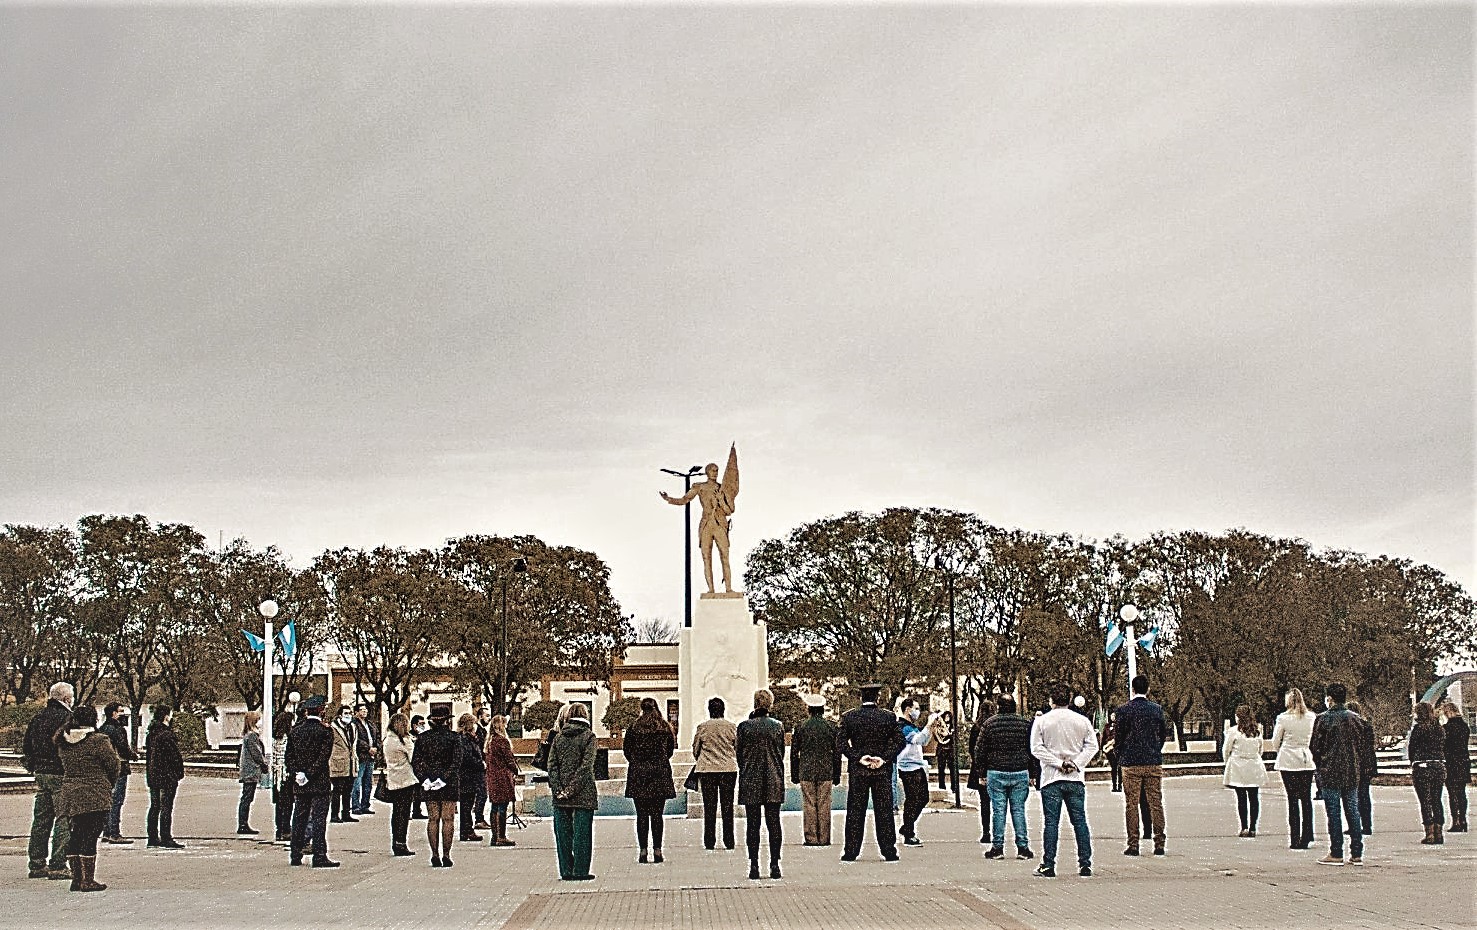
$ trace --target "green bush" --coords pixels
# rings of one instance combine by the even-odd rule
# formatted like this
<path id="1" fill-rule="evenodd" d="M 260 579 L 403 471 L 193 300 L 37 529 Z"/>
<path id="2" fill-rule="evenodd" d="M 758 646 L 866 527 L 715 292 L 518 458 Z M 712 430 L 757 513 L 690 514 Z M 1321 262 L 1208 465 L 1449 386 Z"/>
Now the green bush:
<path id="1" fill-rule="evenodd" d="M 45 706 L 45 702 L 38 701 L 21 704 L 15 704 L 0 706 L 0 729 L 19 728 L 24 731 Z"/>
<path id="2" fill-rule="evenodd" d="M 641 699 L 633 697 L 627 697 L 613 702 L 609 705 L 601 721 L 602 726 L 610 733 L 615 734 L 622 732 L 631 726 L 641 716 Z"/>
<path id="3" fill-rule="evenodd" d="M 522 714 L 522 726 L 524 730 L 539 730 L 546 731 L 552 728 L 556 721 L 559 710 L 563 706 L 561 702 L 541 700 L 526 708 Z"/>
<path id="4" fill-rule="evenodd" d="M 770 715 L 780 721 L 786 730 L 792 731 L 809 717 L 809 706 L 794 690 L 782 687 L 773 688 L 774 702 Z"/>
<path id="5" fill-rule="evenodd" d="M 188 713 L 176 713 L 170 724 L 176 735 L 182 757 L 188 760 L 198 755 L 208 747 L 205 726 L 200 718 Z"/>

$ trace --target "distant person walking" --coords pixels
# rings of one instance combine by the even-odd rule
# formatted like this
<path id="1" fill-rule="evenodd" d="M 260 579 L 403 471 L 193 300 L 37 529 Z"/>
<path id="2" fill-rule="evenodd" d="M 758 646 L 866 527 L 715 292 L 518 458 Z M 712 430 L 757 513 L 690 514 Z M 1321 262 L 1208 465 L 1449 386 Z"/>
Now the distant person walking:
<path id="1" fill-rule="evenodd" d="M 328 857 L 327 840 L 327 826 L 333 786 L 329 772 L 335 741 L 332 725 L 322 720 L 327 699 L 320 695 L 312 695 L 301 703 L 303 718 L 291 731 L 285 747 L 284 768 L 293 781 L 293 809 L 290 845 L 290 866 L 302 865 L 304 852 L 311 848 L 311 865 L 315 868 L 335 868 L 340 864 Z"/>
<path id="2" fill-rule="evenodd" d="M 1140 826 L 1140 792 L 1146 797 L 1152 824 L 1155 855 L 1166 855 L 1166 834 L 1162 792 L 1162 747 L 1168 736 L 1168 729 L 1162 707 L 1148 698 L 1150 684 L 1147 676 L 1139 674 L 1131 681 L 1132 699 L 1115 712 L 1115 740 L 1123 774 L 1127 842 L 1124 855 L 1139 856 Z"/>
<path id="3" fill-rule="evenodd" d="M 417 738 L 412 759 L 413 770 L 420 783 L 420 794 L 428 811 L 427 836 L 431 854 L 430 866 L 434 868 L 452 867 L 451 853 L 457 829 L 457 807 L 461 794 L 460 779 L 465 742 L 460 733 L 451 729 L 451 709 L 447 706 L 439 706 L 430 713 L 430 727 Z"/>
<path id="4" fill-rule="evenodd" d="M 348 706 L 337 706 L 330 715 L 333 740 L 333 749 L 330 760 L 329 773 L 332 787 L 330 821 L 336 823 L 358 822 L 353 815 L 351 799 L 356 769 L 356 756 L 357 736 L 353 722 L 352 712 Z"/>
<path id="5" fill-rule="evenodd" d="M 96 730 L 97 714 L 92 706 L 81 706 L 73 711 L 70 723 L 53 737 L 63 770 L 62 785 L 58 805 L 58 815 L 69 817 L 70 831 L 66 852 L 72 880 L 70 890 L 82 892 L 103 891 L 107 886 L 94 881 L 98 840 L 104 828 L 112 803 L 112 791 L 121 763 L 108 736 Z"/>
<path id="6" fill-rule="evenodd" d="M 722 818 L 724 848 L 730 850 L 735 848 L 735 818 L 734 800 L 738 769 L 735 751 L 737 733 L 735 724 L 725 719 L 725 703 L 722 698 L 714 697 L 708 700 L 709 719 L 696 726 L 691 749 L 695 760 L 694 770 L 697 775 L 701 791 L 704 820 L 704 848 L 711 851 L 716 847 L 716 819 Z"/>
<path id="7" fill-rule="evenodd" d="M 593 880 L 595 876 L 590 871 L 593 851 L 592 842 L 593 816 L 598 807 L 598 792 L 594 771 L 598 743 L 591 729 L 588 709 L 582 704 L 571 704 L 566 707 L 564 721 L 555 736 L 550 748 L 548 773 L 554 808 L 553 826 L 561 880 L 571 881 Z"/>
<path id="8" fill-rule="evenodd" d="M 923 750 L 934 736 L 933 729 L 941 718 L 939 713 L 932 714 L 922 726 L 917 725 L 922 711 L 914 699 L 908 697 L 901 706 L 903 746 L 897 757 L 897 767 L 904 794 L 904 801 L 900 834 L 907 846 L 922 846 L 916 832 L 917 820 L 928 804 L 930 779 Z"/>
<path id="9" fill-rule="evenodd" d="M 490 805 L 489 824 L 491 834 L 490 847 L 511 847 L 517 844 L 507 836 L 510 806 L 516 802 L 516 785 L 519 769 L 507 731 L 507 717 L 498 714 L 489 720 L 484 750 L 486 796 Z"/>
<path id="10" fill-rule="evenodd" d="M 1123 791 L 1122 767 L 1117 750 L 1114 728 L 1117 713 L 1110 711 L 1100 738 L 1101 748 L 1110 769 L 1110 791 L 1116 793 Z"/>
<path id="11" fill-rule="evenodd" d="M 1236 710 L 1237 724 L 1226 733 L 1223 743 L 1223 758 L 1226 762 L 1223 777 L 1223 785 L 1235 789 L 1241 838 L 1255 838 L 1259 814 L 1259 792 L 1266 780 L 1266 771 L 1262 756 L 1261 728 L 1253 715 L 1249 705 L 1239 705 Z"/>
<path id="12" fill-rule="evenodd" d="M 140 757 L 131 745 L 128 727 L 129 709 L 119 702 L 110 702 L 105 708 L 101 731 L 108 736 L 120 760 L 119 773 L 113 786 L 111 806 L 102 837 L 103 842 L 118 845 L 131 845 L 133 841 L 121 835 L 121 811 L 126 799 L 131 760 L 135 761 Z"/>
<path id="13" fill-rule="evenodd" d="M 1442 805 L 1442 792 L 1446 779 L 1444 735 L 1432 704 L 1420 701 L 1414 707 L 1414 724 L 1407 739 L 1407 756 L 1411 764 L 1413 786 L 1418 799 L 1425 835 L 1421 843 L 1427 845 L 1443 845 L 1444 812 Z"/>
<path id="14" fill-rule="evenodd" d="M 1461 712 L 1453 702 L 1447 701 L 1441 705 L 1441 712 L 1444 718 L 1443 733 L 1447 789 L 1452 821 L 1449 832 L 1468 832 L 1467 813 L 1467 787 L 1471 781 L 1470 740 L 1470 728 Z"/>
<path id="15" fill-rule="evenodd" d="M 985 722 L 995 714 L 995 706 L 987 701 L 981 701 L 978 708 L 978 714 L 969 731 L 966 745 L 970 748 L 971 767 L 965 786 L 977 793 L 981 824 L 981 834 L 980 843 L 989 846 L 993 840 L 993 832 L 991 828 L 992 805 L 988 791 L 987 772 L 981 760 L 974 754 L 980 730 Z"/>
<path id="16" fill-rule="evenodd" d="M 477 719 L 473 714 L 465 713 L 458 718 L 457 729 L 461 744 L 458 803 L 460 828 L 460 842 L 481 842 L 482 836 L 476 832 L 476 822 L 480 817 L 477 811 L 478 799 L 485 791 L 485 763 L 483 757 L 483 746 L 477 735 Z"/>
<path id="17" fill-rule="evenodd" d="M 62 788 L 63 771 L 54 736 L 71 722 L 74 697 L 73 685 L 59 681 L 49 689 L 47 704 L 28 725 L 23 743 L 23 765 L 34 777 L 36 785 L 28 850 L 28 878 L 68 879 L 72 876 L 64 857 L 70 827 L 67 817 L 56 814 Z"/>
<path id="18" fill-rule="evenodd" d="M 948 789 L 958 781 L 959 773 L 956 746 L 958 735 L 952 712 L 945 709 L 940 715 L 933 728 L 936 753 L 936 763 L 939 789 Z M 946 781 L 946 771 L 950 777 Z"/>
<path id="19" fill-rule="evenodd" d="M 1274 768 L 1279 772 L 1288 802 L 1289 849 L 1308 849 L 1313 841 L 1312 781 L 1316 767 L 1309 747 L 1316 716 L 1307 708 L 1301 689 L 1291 687 L 1284 696 L 1285 711 L 1276 718 L 1270 750 L 1276 753 Z"/>
<path id="20" fill-rule="evenodd" d="M 667 800 L 675 796 L 674 776 L 670 761 L 675 751 L 675 737 L 670 726 L 660 712 L 654 699 L 647 697 L 640 700 L 641 715 L 625 732 L 622 746 L 627 765 L 625 796 L 633 800 L 636 810 L 636 831 L 638 843 L 638 863 L 648 863 L 648 848 L 655 863 L 663 863 L 664 811 Z"/>
<path id="21" fill-rule="evenodd" d="M 1045 878 L 1054 878 L 1061 812 L 1064 804 L 1074 830 L 1080 877 L 1091 877 L 1092 850 L 1090 830 L 1085 809 L 1085 769 L 1099 750 L 1095 728 L 1085 716 L 1070 709 L 1071 691 L 1065 684 L 1054 684 L 1050 690 L 1051 710 L 1036 719 L 1032 725 L 1030 739 L 1031 751 L 1040 764 L 1040 792 L 1044 819 L 1042 861 L 1033 874 Z M 1130 830 L 1131 839 L 1137 835 Z"/>
<path id="22" fill-rule="evenodd" d="M 1338 867 L 1345 864 L 1343 857 L 1344 828 L 1341 816 L 1347 820 L 1351 832 L 1349 865 L 1362 865 L 1363 836 L 1357 800 L 1360 773 L 1359 728 L 1355 716 L 1348 711 L 1345 705 L 1347 690 L 1342 683 L 1332 683 L 1325 688 L 1325 702 L 1328 709 L 1316 718 L 1310 742 L 1310 748 L 1317 770 L 1318 781 L 1325 805 L 1331 852 L 1317 862 Z"/>
<path id="23" fill-rule="evenodd" d="M 1029 845 L 1026 817 L 1026 805 L 1033 771 L 1039 776 L 1040 764 L 1031 751 L 1031 723 L 1016 712 L 1014 696 L 1002 695 L 998 701 L 998 712 L 983 724 L 971 752 L 978 766 L 984 768 L 994 830 L 991 846 L 985 853 L 985 859 L 1004 859 L 1005 820 L 1007 808 L 1011 817 L 1018 860 L 1034 859 L 1034 855 Z"/>
<path id="24" fill-rule="evenodd" d="M 899 860 L 896 839 L 892 789 L 894 762 L 904 746 L 896 715 L 877 706 L 882 684 L 866 684 L 860 688 L 861 706 L 842 715 L 838 733 L 838 748 L 848 761 L 848 786 L 842 861 L 857 861 L 865 834 L 867 806 L 871 803 L 878 844 L 884 861 Z"/>
<path id="25" fill-rule="evenodd" d="M 837 727 L 824 717 L 825 705 L 820 698 L 809 705 L 809 717 L 796 728 L 791 738 L 791 779 L 801 788 L 804 846 L 827 846 L 831 844 L 833 786 L 840 782 L 840 755 L 837 749 Z"/>
<path id="26" fill-rule="evenodd" d="M 170 726 L 174 713 L 172 706 L 160 703 L 151 708 L 152 718 L 147 732 L 146 743 L 147 764 L 146 779 L 149 788 L 150 804 L 147 815 L 148 847 L 172 849 L 184 849 L 184 845 L 176 841 L 172 833 L 173 811 L 179 784 L 185 774 L 183 760 L 176 735 Z"/>
<path id="27" fill-rule="evenodd" d="M 262 715 L 255 711 L 246 712 L 244 720 L 244 732 L 238 760 L 238 780 L 241 785 L 241 793 L 238 805 L 238 820 L 237 835 L 255 835 L 260 832 L 250 827 L 249 818 L 255 795 L 262 781 L 268 778 L 264 746 L 258 728 Z"/>
<path id="28" fill-rule="evenodd" d="M 351 792 L 351 814 L 373 815 L 372 803 L 374 766 L 379 754 L 379 743 L 374 729 L 369 722 L 369 704 L 359 703 L 355 708 L 351 722 L 355 735 L 355 754 L 356 770 Z"/>
<path id="29" fill-rule="evenodd" d="M 1360 779 L 1357 794 L 1362 833 L 1367 836 L 1372 834 L 1372 780 L 1377 772 L 1376 737 L 1372 722 L 1361 713 L 1361 708 L 1357 702 L 1349 701 L 1346 708 L 1354 715 L 1358 731 L 1358 746 L 1360 761 Z"/>
<path id="30" fill-rule="evenodd" d="M 392 856 L 407 857 L 415 855 L 409 848 L 407 835 L 412 805 L 417 794 L 419 781 L 412 766 L 414 740 L 410 733 L 410 720 L 404 713 L 395 713 L 390 719 L 388 731 L 380 744 L 385 765 L 385 787 L 392 805 L 391 822 Z"/>
<path id="31" fill-rule="evenodd" d="M 783 839 L 780 812 L 785 794 L 784 758 L 785 750 L 783 724 L 769 715 L 775 699 L 767 688 L 754 692 L 754 708 L 750 716 L 737 727 L 736 753 L 739 767 L 738 780 L 738 802 L 745 807 L 747 848 L 749 859 L 749 880 L 759 880 L 759 847 L 761 819 L 769 839 L 769 878 L 781 879 L 780 859 Z"/>

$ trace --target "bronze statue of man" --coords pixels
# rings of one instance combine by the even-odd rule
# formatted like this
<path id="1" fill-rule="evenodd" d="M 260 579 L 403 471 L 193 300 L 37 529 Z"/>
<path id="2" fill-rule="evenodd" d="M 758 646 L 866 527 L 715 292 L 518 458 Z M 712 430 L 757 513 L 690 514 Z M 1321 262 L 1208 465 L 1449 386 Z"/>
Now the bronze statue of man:
<path id="1" fill-rule="evenodd" d="M 739 485 L 739 475 L 736 448 L 733 444 L 721 481 L 716 463 L 707 464 L 705 471 L 708 480 L 695 485 L 683 497 L 675 498 L 662 491 L 660 497 L 671 504 L 678 506 L 686 505 L 696 498 L 700 503 L 702 511 L 699 529 L 699 547 L 704 566 L 704 572 L 709 594 L 715 594 L 712 554 L 715 545 L 718 550 L 725 593 L 733 595 L 729 555 L 729 541 L 730 517 L 735 511 Z"/>

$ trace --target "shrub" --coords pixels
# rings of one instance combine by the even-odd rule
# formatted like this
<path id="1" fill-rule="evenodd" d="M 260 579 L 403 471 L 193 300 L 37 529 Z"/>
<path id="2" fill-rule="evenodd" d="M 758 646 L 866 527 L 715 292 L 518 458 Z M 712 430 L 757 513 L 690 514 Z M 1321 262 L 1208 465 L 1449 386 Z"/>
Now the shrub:
<path id="1" fill-rule="evenodd" d="M 180 712 L 175 714 L 171 722 L 171 727 L 175 732 L 181 754 L 187 760 L 198 755 L 208 747 L 205 726 L 202 720 L 193 714 Z"/>
<path id="2" fill-rule="evenodd" d="M 773 688 L 774 700 L 770 715 L 782 723 L 786 730 L 792 731 L 809 717 L 809 708 L 806 702 L 792 689 L 781 687 Z"/>
<path id="3" fill-rule="evenodd" d="M 24 704 L 0 706 L 0 748 L 19 750 L 23 747 L 25 733 L 30 723 L 45 706 L 44 702 L 30 702 Z"/>
<path id="4" fill-rule="evenodd" d="M 601 723 L 610 733 L 615 734 L 622 732 L 631 726 L 641 716 L 641 702 L 639 698 L 628 697 L 611 702 L 602 718 Z"/>
<path id="5" fill-rule="evenodd" d="M 521 717 L 523 730 L 529 729 L 546 731 L 552 728 L 555 724 L 559 710 L 563 706 L 561 702 L 541 700 L 531 705 L 524 710 Z"/>

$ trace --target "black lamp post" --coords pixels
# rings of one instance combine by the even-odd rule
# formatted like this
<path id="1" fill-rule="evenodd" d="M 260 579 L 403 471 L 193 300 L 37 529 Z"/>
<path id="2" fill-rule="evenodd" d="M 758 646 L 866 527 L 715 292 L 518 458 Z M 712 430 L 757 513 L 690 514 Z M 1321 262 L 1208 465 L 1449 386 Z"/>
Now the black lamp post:
<path id="1" fill-rule="evenodd" d="M 507 594 L 508 576 L 504 571 L 501 575 L 501 594 L 500 669 L 499 694 L 502 714 L 506 715 L 511 703 L 508 694 L 508 611 Z M 519 555 L 513 559 L 510 565 L 512 572 L 522 573 L 527 571 L 527 560 Z"/>
<path id="2" fill-rule="evenodd" d="M 690 628 L 692 624 L 692 546 L 690 517 L 691 501 L 684 505 L 685 540 L 684 551 L 684 577 L 685 581 L 684 628 Z M 661 472 L 682 478 L 684 482 L 684 496 L 691 491 L 691 479 L 702 472 L 702 467 L 695 465 L 685 472 L 662 468 Z"/>
<path id="3" fill-rule="evenodd" d="M 935 561 L 936 566 L 944 571 L 948 601 L 949 622 L 950 684 L 950 708 L 953 736 L 952 744 L 953 762 L 951 769 L 951 784 L 954 797 L 954 809 L 961 809 L 962 805 L 959 777 L 959 763 L 960 759 L 959 740 L 962 729 L 959 714 L 958 695 L 957 646 L 954 571 L 952 564 L 947 564 L 940 554 Z"/>

